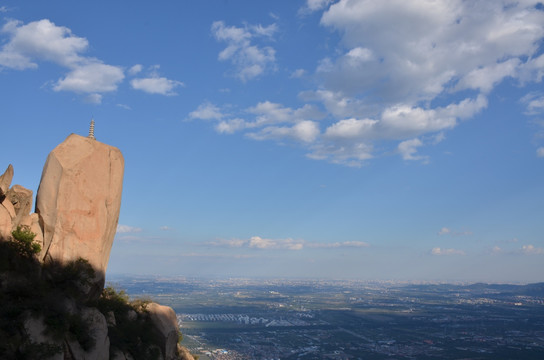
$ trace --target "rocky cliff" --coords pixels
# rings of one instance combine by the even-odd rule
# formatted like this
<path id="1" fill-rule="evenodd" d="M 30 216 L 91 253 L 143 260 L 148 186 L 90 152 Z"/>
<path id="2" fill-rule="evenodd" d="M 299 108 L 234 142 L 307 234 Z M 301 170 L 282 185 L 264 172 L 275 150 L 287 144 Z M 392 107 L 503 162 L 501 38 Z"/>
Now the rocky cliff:
<path id="1" fill-rule="evenodd" d="M 33 192 L 18 185 L 11 185 L 15 169 L 10 165 L 0 177 L 0 358 L 5 359 L 97 360 L 114 359 L 118 360 L 141 359 L 192 359 L 191 355 L 178 345 L 179 331 L 175 314 L 171 308 L 147 301 L 130 301 L 125 294 L 104 286 L 105 274 L 116 229 L 120 210 L 124 161 L 121 153 L 117 148 L 98 142 L 92 137 L 87 138 L 72 134 L 49 154 L 42 175 L 36 201 L 36 213 L 31 213 Z"/>

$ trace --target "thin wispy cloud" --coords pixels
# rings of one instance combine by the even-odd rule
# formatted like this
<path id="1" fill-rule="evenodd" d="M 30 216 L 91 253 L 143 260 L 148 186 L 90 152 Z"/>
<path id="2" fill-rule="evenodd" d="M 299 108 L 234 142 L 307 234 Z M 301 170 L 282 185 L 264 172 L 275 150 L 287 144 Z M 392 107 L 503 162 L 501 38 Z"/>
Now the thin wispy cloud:
<path id="1" fill-rule="evenodd" d="M 468 236 L 474 234 L 470 231 L 457 231 L 447 227 L 444 227 L 440 229 L 437 234 L 440 236 L 448 235 L 453 236 Z"/>
<path id="2" fill-rule="evenodd" d="M 128 225 L 118 224 L 116 233 L 119 234 L 134 233 L 138 233 L 142 232 L 142 229 L 138 227 L 130 226 Z"/>
<path id="3" fill-rule="evenodd" d="M 440 256 L 461 255 L 466 255 L 464 251 L 462 250 L 450 248 L 444 248 L 436 247 L 431 250 L 431 254 L 433 255 Z"/>
<path id="4" fill-rule="evenodd" d="M 535 245 L 529 244 L 527 245 L 523 245 L 521 249 L 522 253 L 529 255 L 543 255 L 544 253 L 544 248 L 538 247 L 533 246 Z"/>
<path id="5" fill-rule="evenodd" d="M 228 61 L 234 66 L 233 75 L 244 82 L 254 79 L 268 72 L 274 71 L 276 61 L 274 48 L 268 45 L 264 46 L 255 44 L 256 41 L 264 39 L 271 40 L 278 29 L 276 24 L 272 24 L 267 26 L 257 25 L 247 25 L 244 27 L 228 26 L 224 21 L 215 21 L 211 27 L 211 31 L 216 40 L 227 44 L 227 47 L 222 50 L 218 56 L 218 60 L 223 61 Z"/>
<path id="6" fill-rule="evenodd" d="M 275 239 L 263 238 L 258 236 L 254 236 L 249 239 L 222 239 L 206 243 L 210 246 L 222 247 L 241 248 L 268 250 L 292 250 L 315 249 L 353 248 L 361 248 L 370 246 L 368 243 L 360 241 L 351 241 L 327 243 L 312 242 L 299 239 L 285 238 L 287 239 Z"/>

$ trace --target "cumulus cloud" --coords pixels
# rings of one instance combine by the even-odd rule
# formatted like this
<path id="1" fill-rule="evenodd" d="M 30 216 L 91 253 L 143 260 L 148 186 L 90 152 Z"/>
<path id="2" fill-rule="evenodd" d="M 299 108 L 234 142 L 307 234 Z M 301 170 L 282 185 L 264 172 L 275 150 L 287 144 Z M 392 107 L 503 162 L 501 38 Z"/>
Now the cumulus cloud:
<path id="1" fill-rule="evenodd" d="M 299 93 L 300 100 L 326 112 L 320 119 L 309 116 L 298 119 L 314 121 L 320 133 L 308 132 L 309 136 L 296 136 L 287 106 L 269 101 L 262 102 L 254 106 L 254 110 L 261 110 L 264 114 L 248 111 L 250 115 L 238 114 L 232 119 L 223 118 L 215 129 L 223 134 L 246 130 L 252 139 L 292 139 L 308 150 L 307 157 L 352 166 L 359 166 L 375 156 L 375 150 L 389 155 L 394 150 L 405 160 L 428 161 L 429 157 L 417 154 L 426 147 L 433 146 L 445 139 L 445 133 L 472 118 L 488 106 L 488 95 L 507 78 L 522 86 L 534 82 L 541 82 L 544 76 L 544 55 L 539 45 L 544 37 L 544 12 L 531 1 L 508 2 L 450 0 L 437 2 L 432 0 L 407 1 L 399 0 L 374 1 L 370 0 L 307 0 L 301 12 L 322 12 L 320 26 L 340 36 L 335 49 L 318 61 L 313 76 L 316 86 Z M 265 63 L 271 66 L 276 60 L 258 47 L 253 50 L 261 55 L 262 62 L 242 61 L 245 50 L 252 47 L 256 38 L 272 37 L 275 31 L 256 31 L 250 25 L 240 28 L 227 26 L 221 21 L 211 25 L 215 38 L 228 44 L 218 57 L 236 64 L 239 77 L 243 77 L 241 69 L 246 67 L 250 74 L 252 65 Z M 524 100 L 529 114 L 541 113 L 544 108 L 542 94 L 534 94 Z M 306 74 L 299 68 L 290 77 L 295 78 Z"/>
<path id="2" fill-rule="evenodd" d="M 215 21 L 211 27 L 211 32 L 217 41 L 226 43 L 228 46 L 219 53 L 218 58 L 221 61 L 229 61 L 235 66 L 234 75 L 244 82 L 255 78 L 268 71 L 273 71 L 275 68 L 275 50 L 270 46 L 261 46 L 255 45 L 255 41 L 263 38 L 268 39 L 272 39 L 273 35 L 277 32 L 277 24 L 272 24 L 265 27 L 261 25 L 241 27 L 228 26 L 222 21 Z"/>
<path id="3" fill-rule="evenodd" d="M 538 157 L 544 157 L 544 147 L 539 147 L 536 152 Z"/>
<path id="4" fill-rule="evenodd" d="M 439 248 L 441 247 L 436 247 L 431 250 L 431 254 L 434 255 L 440 256 L 445 255 L 465 255 L 465 252 L 461 250 L 449 248 L 450 249 Z"/>
<path id="5" fill-rule="evenodd" d="M 140 228 L 127 225 L 118 224 L 116 233 L 118 234 L 131 233 L 138 233 L 142 231 L 142 229 Z"/>
<path id="6" fill-rule="evenodd" d="M 209 102 L 204 102 L 197 107 L 197 109 L 189 113 L 189 118 L 193 119 L 210 120 L 220 120 L 224 116 L 220 109 L 215 105 Z"/>
<path id="7" fill-rule="evenodd" d="M 82 55 L 89 47 L 87 39 L 74 35 L 69 28 L 56 25 L 48 19 L 43 19 L 25 24 L 16 20 L 8 21 L 2 28 L 1 32 L 9 35 L 9 40 L 0 51 L 0 66 L 18 70 L 23 70 L 38 67 L 38 62 L 43 61 L 52 62 L 68 69 L 68 73 L 65 77 L 58 80 L 53 86 L 54 91 L 70 91 L 78 93 L 94 93 L 86 99 L 92 99 L 96 102 L 100 102 L 101 98 L 100 93 L 115 91 L 125 76 L 121 67 L 105 64 L 96 58 L 88 57 Z"/>
<path id="8" fill-rule="evenodd" d="M 344 248 L 356 248 L 369 247 L 368 243 L 360 241 L 352 241 L 328 243 L 309 242 L 304 240 L 288 238 L 284 239 L 275 239 L 263 238 L 259 236 L 254 236 L 249 239 L 232 239 L 228 240 L 222 239 L 210 242 L 206 245 L 221 247 L 242 248 L 249 248 L 265 250 L 302 250 L 305 248 L 323 249 Z"/>
<path id="9" fill-rule="evenodd" d="M 119 67 L 98 63 L 91 63 L 78 66 L 68 73 L 66 77 L 57 81 L 53 88 L 56 91 L 68 91 L 88 93 L 110 92 L 116 90 L 119 82 L 121 82 L 124 78 L 123 72 Z"/>
<path id="10" fill-rule="evenodd" d="M 150 67 L 149 73 L 147 77 L 136 78 L 130 81 L 130 83 L 133 89 L 140 90 L 152 94 L 158 94 L 168 96 L 178 95 L 174 90 L 177 86 L 185 86 L 182 82 L 174 80 L 168 79 L 159 75 L 158 71 L 160 67 L 159 65 L 155 65 Z M 139 73 L 142 69 L 141 65 L 136 65 L 131 68 L 132 72 L 136 71 Z"/>

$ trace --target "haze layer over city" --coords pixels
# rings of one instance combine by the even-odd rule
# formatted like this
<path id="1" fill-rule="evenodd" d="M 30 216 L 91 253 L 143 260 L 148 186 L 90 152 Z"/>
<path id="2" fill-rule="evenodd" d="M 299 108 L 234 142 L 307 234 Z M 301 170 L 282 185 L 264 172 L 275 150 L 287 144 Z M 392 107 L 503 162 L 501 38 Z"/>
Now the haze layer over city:
<path id="1" fill-rule="evenodd" d="M 260 1 L 194 0 L 151 3 L 142 1 L 101 1 L 85 2 L 0 0 L 0 111 L 2 131 L 1 171 L 11 162 L 15 170 L 14 182 L 36 191 L 46 155 L 71 133 L 86 135 L 94 118 L 96 140 L 120 148 L 126 161 L 120 222 L 109 262 L 108 275 L 159 275 L 213 278 L 265 277 L 269 278 L 512 283 L 524 284 L 544 281 L 544 87 L 544 5 L 538 1 L 376 1 L 354 0 Z"/>

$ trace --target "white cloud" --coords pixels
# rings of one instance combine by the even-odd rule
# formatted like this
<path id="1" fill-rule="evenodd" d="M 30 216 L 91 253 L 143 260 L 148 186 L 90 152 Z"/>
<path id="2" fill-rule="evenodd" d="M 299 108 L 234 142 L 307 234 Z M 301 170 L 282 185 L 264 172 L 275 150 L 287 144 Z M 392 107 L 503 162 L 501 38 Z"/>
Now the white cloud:
<path id="1" fill-rule="evenodd" d="M 0 51 L 0 66 L 21 70 L 38 67 L 38 62 L 45 61 L 54 63 L 70 70 L 64 78 L 59 79 L 53 86 L 54 91 L 70 91 L 78 93 L 90 93 L 84 100 L 100 104 L 102 96 L 100 93 L 115 91 L 119 83 L 125 78 L 121 67 L 106 64 L 95 58 L 80 55 L 87 50 L 89 45 L 87 39 L 73 35 L 70 29 L 62 26 L 58 26 L 47 19 L 38 20 L 25 25 L 15 20 L 8 21 L 2 28 L 2 33 L 8 34 L 10 38 Z"/>
<path id="2" fill-rule="evenodd" d="M 216 121 L 215 128 L 217 132 L 225 134 L 230 134 L 241 131 L 246 131 L 246 135 L 251 138 L 257 140 L 274 140 L 278 141 L 289 140 L 301 143 L 307 146 L 316 141 L 320 134 L 320 129 L 317 121 L 323 118 L 324 114 L 313 105 L 307 104 L 299 108 L 295 109 L 268 101 L 264 101 L 246 109 L 240 114 L 251 119 L 247 120 L 241 117 L 232 117 L 222 112 L 220 108 L 213 104 L 208 102 L 199 105 L 197 109 L 191 112 L 188 117 L 192 119 L 212 120 Z"/>
<path id="3" fill-rule="evenodd" d="M 246 134 L 252 138 L 258 140 L 274 139 L 279 140 L 286 138 L 290 138 L 305 143 L 311 143 L 317 138 L 320 132 L 319 128 L 316 122 L 305 120 L 299 122 L 292 126 L 284 126 L 280 127 L 276 126 L 269 126 L 262 129 L 258 132 L 250 133 Z"/>
<path id="4" fill-rule="evenodd" d="M 521 250 L 522 250 L 523 253 L 529 255 L 540 255 L 544 254 L 544 248 L 539 248 L 529 244 L 530 245 L 523 245 Z"/>
<path id="5" fill-rule="evenodd" d="M 53 88 L 56 91 L 69 91 L 85 93 L 95 93 L 116 91 L 118 85 L 124 78 L 123 71 L 118 67 L 96 62 L 94 63 L 83 64 L 74 68 L 66 77 L 57 81 Z"/>
<path id="6" fill-rule="evenodd" d="M 433 146 L 445 139 L 447 131 L 457 127 L 464 120 L 471 119 L 488 106 L 487 96 L 505 79 L 511 79 L 521 86 L 531 82 L 540 82 L 544 76 L 544 55 L 538 47 L 544 37 L 544 12 L 536 8 L 533 1 L 471 1 L 455 0 L 445 1 L 423 0 L 414 1 L 394 0 L 373 1 L 369 0 L 309 0 L 300 11 L 304 13 L 323 11 L 320 22 L 323 27 L 340 35 L 340 40 L 335 49 L 316 63 L 315 75 L 316 87 L 299 93 L 300 100 L 326 110 L 325 121 L 317 135 L 297 138 L 300 144 L 309 151 L 307 157 L 352 166 L 360 166 L 375 156 L 374 151 L 389 155 L 393 149 L 406 160 L 429 160 L 427 156 L 417 155 L 424 147 Z M 295 139 L 292 123 L 306 120 L 315 121 L 320 119 L 309 117 L 294 118 L 288 107 L 269 101 L 257 104 L 253 109 L 254 119 L 238 115 L 235 122 L 225 118 L 215 127 L 219 132 L 251 131 L 247 135 L 255 139 Z M 235 62 L 237 52 L 252 46 L 256 35 L 250 25 L 244 28 L 228 27 L 221 21 L 211 26 L 217 40 L 226 42 L 227 46 L 219 55 L 220 59 Z M 544 100 L 540 94 L 525 100 L 528 113 L 533 114 L 544 111 Z M 248 74 L 258 74 L 263 66 L 247 66 Z M 300 68 L 290 76 L 294 78 L 304 75 Z"/>
<path id="7" fill-rule="evenodd" d="M 431 254 L 434 255 L 442 256 L 443 255 L 465 255 L 465 252 L 461 250 L 449 248 L 450 249 L 439 248 L 441 247 L 436 247 L 431 250 Z"/>
<path id="8" fill-rule="evenodd" d="M 0 9 L 0 13 L 5 13 L 9 11 L 7 7 L 5 6 L 1 6 Z"/>
<path id="9" fill-rule="evenodd" d="M 307 0 L 306 3 L 305 7 L 303 7 L 299 10 L 299 14 L 305 14 L 317 11 L 322 9 L 326 7 L 335 0 Z"/>
<path id="10" fill-rule="evenodd" d="M 218 120 L 222 119 L 224 115 L 217 106 L 209 102 L 205 102 L 200 104 L 197 109 L 189 113 L 189 118 L 193 119 L 212 120 Z"/>
<path id="11" fill-rule="evenodd" d="M 150 77 L 133 79 L 130 83 L 133 88 L 139 90 L 152 94 L 157 94 L 169 96 L 178 95 L 174 90 L 176 87 L 185 85 L 182 82 L 165 78 L 166 77 L 152 76 Z"/>
<path id="12" fill-rule="evenodd" d="M 161 226 L 159 229 L 162 231 L 171 231 L 174 229 L 168 226 Z"/>
<path id="13" fill-rule="evenodd" d="M 366 63 L 364 69 L 352 66 L 346 54 L 334 61 L 330 73 L 325 75 L 327 87 L 352 94 L 373 91 L 372 99 L 381 98 L 385 103 L 412 102 L 432 99 L 447 89 L 453 89 L 459 84 L 460 88 L 470 87 L 488 91 L 505 76 L 517 76 L 519 68 L 538 50 L 538 42 L 544 34 L 544 13 L 534 8 L 534 3 L 513 2 L 506 6 L 501 2 L 489 2 L 483 1 L 467 3 L 460 0 L 438 2 L 429 0 L 413 1 L 393 0 L 389 1 L 341 0 L 325 11 L 321 19 L 321 24 L 341 33 L 344 46 L 348 49 L 365 48 L 372 52 L 374 60 Z"/>
<path id="14" fill-rule="evenodd" d="M 256 39 L 263 38 L 271 39 L 274 34 L 278 30 L 276 24 L 272 24 L 266 27 L 259 25 L 240 28 L 233 26 L 226 26 L 223 21 L 215 21 L 211 27 L 211 31 L 217 41 L 226 43 L 228 46 L 219 53 L 218 58 L 221 61 L 230 61 L 235 67 L 235 76 L 244 82 L 253 79 L 266 72 L 275 70 L 275 50 L 269 46 L 258 46 L 253 43 Z"/>
<path id="15" fill-rule="evenodd" d="M 278 240 L 262 238 L 258 236 L 255 236 L 250 238 L 248 246 L 251 248 L 266 249 L 278 249 L 297 250 L 301 250 L 303 247 L 303 242 L 299 240 L 294 240 L 290 238 Z"/>
<path id="16" fill-rule="evenodd" d="M 325 160 L 332 163 L 344 165 L 352 167 L 360 167 L 363 162 L 372 158 L 373 156 L 373 146 L 367 143 L 358 141 L 351 141 L 346 143 L 338 142 L 323 142 L 315 144 L 311 148 L 311 152 L 307 154 L 307 157 L 317 160 Z"/>
<path id="17" fill-rule="evenodd" d="M 83 57 L 79 54 L 88 48 L 88 41 L 84 38 L 78 37 L 72 34 L 70 29 L 62 26 L 57 26 L 47 19 L 31 22 L 25 25 L 18 21 L 14 20 L 9 21 L 2 27 L 2 32 L 8 34 L 12 37 L 9 42 L 5 44 L 0 52 L 0 65 L 20 70 L 28 68 L 36 68 L 38 65 L 33 61 L 38 60 L 44 60 L 53 62 L 66 67 L 72 67 L 82 61 Z"/>
<path id="18" fill-rule="evenodd" d="M 538 158 L 539 157 L 544 157 L 544 147 L 539 147 L 536 152 Z"/>
<path id="19" fill-rule="evenodd" d="M 126 233 L 138 233 L 142 231 L 142 229 L 137 227 L 134 227 L 127 225 L 118 224 L 117 229 L 117 234 Z"/>
<path id="20" fill-rule="evenodd" d="M 443 228 L 442 227 L 438 233 L 438 235 L 443 235 L 450 234 L 451 232 L 450 228 L 444 227 Z"/>
<path id="21" fill-rule="evenodd" d="M 248 125 L 244 120 L 239 118 L 234 118 L 236 119 L 232 119 L 224 121 L 220 121 L 215 127 L 216 131 L 220 133 L 232 134 L 245 128 L 249 126 Z"/>
<path id="22" fill-rule="evenodd" d="M 398 150 L 404 160 L 426 160 L 428 157 L 414 155 L 417 153 L 417 148 L 423 146 L 422 140 L 417 139 L 412 139 L 401 142 L 398 146 Z"/>

